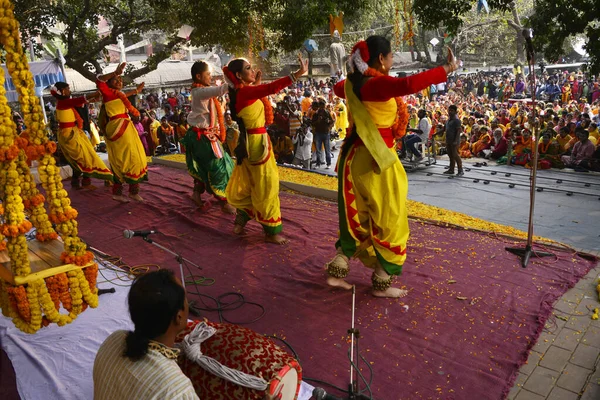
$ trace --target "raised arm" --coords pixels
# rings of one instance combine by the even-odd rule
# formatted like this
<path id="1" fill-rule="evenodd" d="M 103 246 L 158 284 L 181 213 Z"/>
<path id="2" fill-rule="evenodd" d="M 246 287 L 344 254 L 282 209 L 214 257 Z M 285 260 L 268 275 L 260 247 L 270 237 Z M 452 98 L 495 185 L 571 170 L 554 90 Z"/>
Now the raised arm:
<path id="1" fill-rule="evenodd" d="M 202 100 L 207 100 L 211 98 L 225 95 L 228 91 L 228 84 L 223 84 L 219 86 L 199 87 L 193 88 L 191 93 L 193 98 L 198 98 Z"/>
<path id="2" fill-rule="evenodd" d="M 127 63 L 121 63 L 117 68 L 116 70 L 110 73 L 98 76 L 97 79 L 98 80 L 105 82 L 116 76 L 118 76 L 122 74 L 125 68 L 126 64 Z"/>
<path id="3" fill-rule="evenodd" d="M 442 66 L 414 75 L 407 77 L 399 78 L 388 76 L 381 76 L 368 79 L 361 89 L 362 101 L 386 101 L 392 98 L 417 93 L 433 84 L 437 84 L 442 82 L 446 82 L 447 78 L 445 67 Z"/>
<path id="4" fill-rule="evenodd" d="M 238 90 L 238 102 L 248 102 L 259 99 L 263 97 L 277 93 L 288 86 L 292 84 L 292 79 L 290 76 L 288 76 L 281 78 L 267 84 L 263 84 L 256 86 L 245 86 Z"/>

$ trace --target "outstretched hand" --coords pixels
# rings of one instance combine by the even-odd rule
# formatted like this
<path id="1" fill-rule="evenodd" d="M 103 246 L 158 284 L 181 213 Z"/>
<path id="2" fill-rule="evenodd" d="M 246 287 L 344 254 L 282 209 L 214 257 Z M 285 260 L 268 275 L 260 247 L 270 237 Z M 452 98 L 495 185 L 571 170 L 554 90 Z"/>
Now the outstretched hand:
<path id="1" fill-rule="evenodd" d="M 262 71 L 257 71 L 255 75 L 255 80 L 254 84 L 256 85 L 260 85 L 262 80 Z"/>
<path id="2" fill-rule="evenodd" d="M 301 53 L 298 53 L 298 61 L 300 65 L 300 68 L 298 72 L 300 73 L 300 77 L 301 76 L 308 72 L 308 65 L 309 61 L 308 59 L 306 60 L 303 59 Z"/>
<path id="3" fill-rule="evenodd" d="M 138 84 L 136 89 L 138 93 L 142 93 L 140 92 L 144 89 L 145 83 L 146 82 L 141 82 L 143 83 Z"/>
<path id="4" fill-rule="evenodd" d="M 122 75 L 123 72 L 126 66 L 126 62 L 124 62 L 120 64 L 115 71 L 115 74 L 118 75 Z"/>
<path id="5" fill-rule="evenodd" d="M 450 47 L 447 47 L 448 52 L 448 56 L 447 63 L 444 67 L 445 67 L 447 74 L 455 71 L 458 70 L 458 69 L 460 65 L 459 61 L 454 55 Z"/>

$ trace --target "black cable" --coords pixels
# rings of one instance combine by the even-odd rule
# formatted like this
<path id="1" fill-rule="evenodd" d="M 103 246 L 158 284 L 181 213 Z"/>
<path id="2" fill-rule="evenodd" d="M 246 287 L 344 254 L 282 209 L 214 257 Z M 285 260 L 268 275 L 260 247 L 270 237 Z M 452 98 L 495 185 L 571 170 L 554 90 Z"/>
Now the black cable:
<path id="1" fill-rule="evenodd" d="M 347 395 L 349 390 L 341 388 L 328 382 L 321 380 L 303 376 L 302 380 L 312 382 L 327 386 L 333 388 L 338 391 Z"/>
<path id="2" fill-rule="evenodd" d="M 303 380 L 306 381 L 318 383 L 335 389 L 341 392 L 341 393 L 348 394 L 348 391 L 335 385 L 323 380 L 303 376 Z M 283 339 L 273 335 L 264 335 L 269 338 L 273 338 L 278 340 L 285 344 L 286 346 L 292 353 L 296 359 L 297 363 L 301 365 L 300 359 L 295 350 L 288 342 Z"/>
<path id="3" fill-rule="evenodd" d="M 258 303 L 247 301 L 241 293 L 233 292 L 228 292 L 215 297 L 201 293 L 198 288 L 199 285 L 194 281 L 191 285 L 186 280 L 185 285 L 187 287 L 194 287 L 194 291 L 190 290 L 189 292 L 198 296 L 198 298 L 204 307 L 200 307 L 196 305 L 192 305 L 191 308 L 196 311 L 213 312 L 217 312 L 220 323 L 226 322 L 227 323 L 237 325 L 243 325 L 253 323 L 261 319 L 266 313 L 265 307 Z M 225 317 L 224 312 L 236 310 L 246 305 L 250 305 L 258 307 L 261 310 L 261 314 L 253 320 L 241 322 L 236 321 L 232 321 Z M 185 260 L 181 260 L 187 270 L 190 276 L 194 276 L 188 264 Z M 204 300 L 206 298 L 215 303 L 214 307 L 208 306 Z M 235 299 L 229 303 L 222 300 L 228 297 L 234 297 Z"/>
<path id="4" fill-rule="evenodd" d="M 288 342 L 281 338 L 274 335 L 265 335 L 265 337 L 275 339 L 285 344 L 292 353 L 299 365 L 300 363 L 301 365 L 300 359 L 298 355 L 294 349 Z"/>

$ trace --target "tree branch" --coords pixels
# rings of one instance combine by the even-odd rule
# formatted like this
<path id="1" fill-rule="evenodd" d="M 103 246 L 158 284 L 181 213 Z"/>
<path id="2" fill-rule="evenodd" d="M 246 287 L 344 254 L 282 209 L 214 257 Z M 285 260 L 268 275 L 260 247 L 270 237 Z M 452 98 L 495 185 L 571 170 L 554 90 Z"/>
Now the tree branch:
<path id="1" fill-rule="evenodd" d="M 501 20 L 500 18 L 496 18 L 496 19 L 491 20 L 473 24 L 466 26 L 465 27 L 461 29 L 461 33 L 471 30 L 478 27 L 494 24 L 500 21 Z"/>
<path id="2" fill-rule="evenodd" d="M 125 76 L 132 80 L 133 80 L 150 72 L 156 70 L 158 64 L 164 60 L 170 57 L 173 51 L 180 45 L 185 42 L 185 39 L 174 37 L 167 43 L 162 51 L 154 54 L 147 60 L 145 65 L 141 68 L 134 70 L 130 73 Z"/>
<path id="3" fill-rule="evenodd" d="M 76 29 L 79 25 L 77 22 L 82 18 L 89 12 L 90 4 L 90 0 L 84 0 L 84 5 L 80 13 L 74 16 L 73 20 L 69 22 L 69 27 L 67 33 L 67 50 L 69 51 L 73 48 L 74 44 L 74 34 Z"/>
<path id="4" fill-rule="evenodd" d="M 93 82 L 95 82 L 96 78 L 96 74 L 95 74 L 86 67 L 84 63 L 75 63 L 71 60 L 67 60 L 65 64 L 74 70 L 78 72 L 83 76 L 89 80 Z"/>
<path id="5" fill-rule="evenodd" d="M 523 28 L 520 24 L 518 24 L 511 20 L 507 20 L 507 24 L 518 32 L 520 33 Z"/>
<path id="6" fill-rule="evenodd" d="M 76 56 L 73 60 L 78 63 L 83 63 L 91 58 L 95 58 L 97 54 L 101 52 L 107 46 L 111 44 L 116 44 L 118 41 L 118 36 L 130 30 L 139 28 L 149 24 L 152 22 L 150 19 L 146 19 L 137 22 L 133 24 L 126 26 L 121 26 L 118 28 L 112 28 L 111 33 L 100 40 L 95 44 L 94 48 L 90 50 L 83 54 Z"/>

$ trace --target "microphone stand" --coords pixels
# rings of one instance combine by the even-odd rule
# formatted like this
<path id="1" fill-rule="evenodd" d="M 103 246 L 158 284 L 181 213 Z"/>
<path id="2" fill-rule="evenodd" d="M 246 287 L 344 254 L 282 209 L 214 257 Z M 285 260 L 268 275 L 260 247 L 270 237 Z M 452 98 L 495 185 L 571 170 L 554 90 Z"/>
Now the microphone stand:
<path id="1" fill-rule="evenodd" d="M 349 400 L 368 400 L 372 398 L 362 394 L 358 389 L 358 380 L 355 381 L 354 352 L 356 349 L 357 365 L 360 360 L 359 346 L 360 332 L 355 326 L 355 297 L 356 289 L 354 284 L 352 287 L 352 317 L 351 328 L 347 331 L 351 336 L 350 361 L 350 379 L 348 389 Z"/>
<path id="2" fill-rule="evenodd" d="M 202 267 L 185 258 L 179 254 L 160 244 L 150 238 L 148 234 L 146 235 L 142 235 L 142 239 L 146 242 L 151 244 L 168 253 L 174 256 L 179 265 L 179 268 L 181 276 L 181 283 L 185 289 L 186 284 L 185 281 L 185 277 L 183 269 L 183 261 L 201 270 Z M 194 312 L 194 301 L 189 301 L 189 309 L 192 314 L 196 313 Z"/>
<path id="3" fill-rule="evenodd" d="M 336 397 L 329 394 L 322 388 L 316 387 L 313 391 L 312 395 L 317 400 L 372 400 L 372 396 L 367 396 L 361 393 L 358 388 L 358 380 L 355 381 L 355 368 L 358 369 L 357 365 L 354 362 L 354 353 L 356 350 L 356 357 L 359 362 L 361 358 L 359 351 L 359 343 L 360 335 L 359 331 L 355 326 L 355 298 L 356 290 L 354 284 L 352 287 L 352 317 L 351 328 L 347 331 L 351 336 L 351 341 L 349 353 L 350 359 L 350 379 L 347 393 L 346 391 L 347 397 L 341 398 Z"/>
<path id="4" fill-rule="evenodd" d="M 526 41 L 530 42 L 526 46 L 526 50 L 528 62 L 531 73 L 531 93 L 534 122 L 533 129 L 533 137 L 535 140 L 533 151 L 533 164 L 530 170 L 530 204 L 527 240 L 525 248 L 517 247 L 507 247 L 504 249 L 522 258 L 521 259 L 522 268 L 526 268 L 532 255 L 538 257 L 552 256 L 551 253 L 537 251 L 533 251 L 533 224 L 536 187 L 536 182 L 538 162 L 538 144 L 539 139 L 538 135 L 540 120 L 538 122 L 536 104 L 536 96 L 535 55 L 531 43 L 531 32 L 527 38 L 526 36 Z"/>

